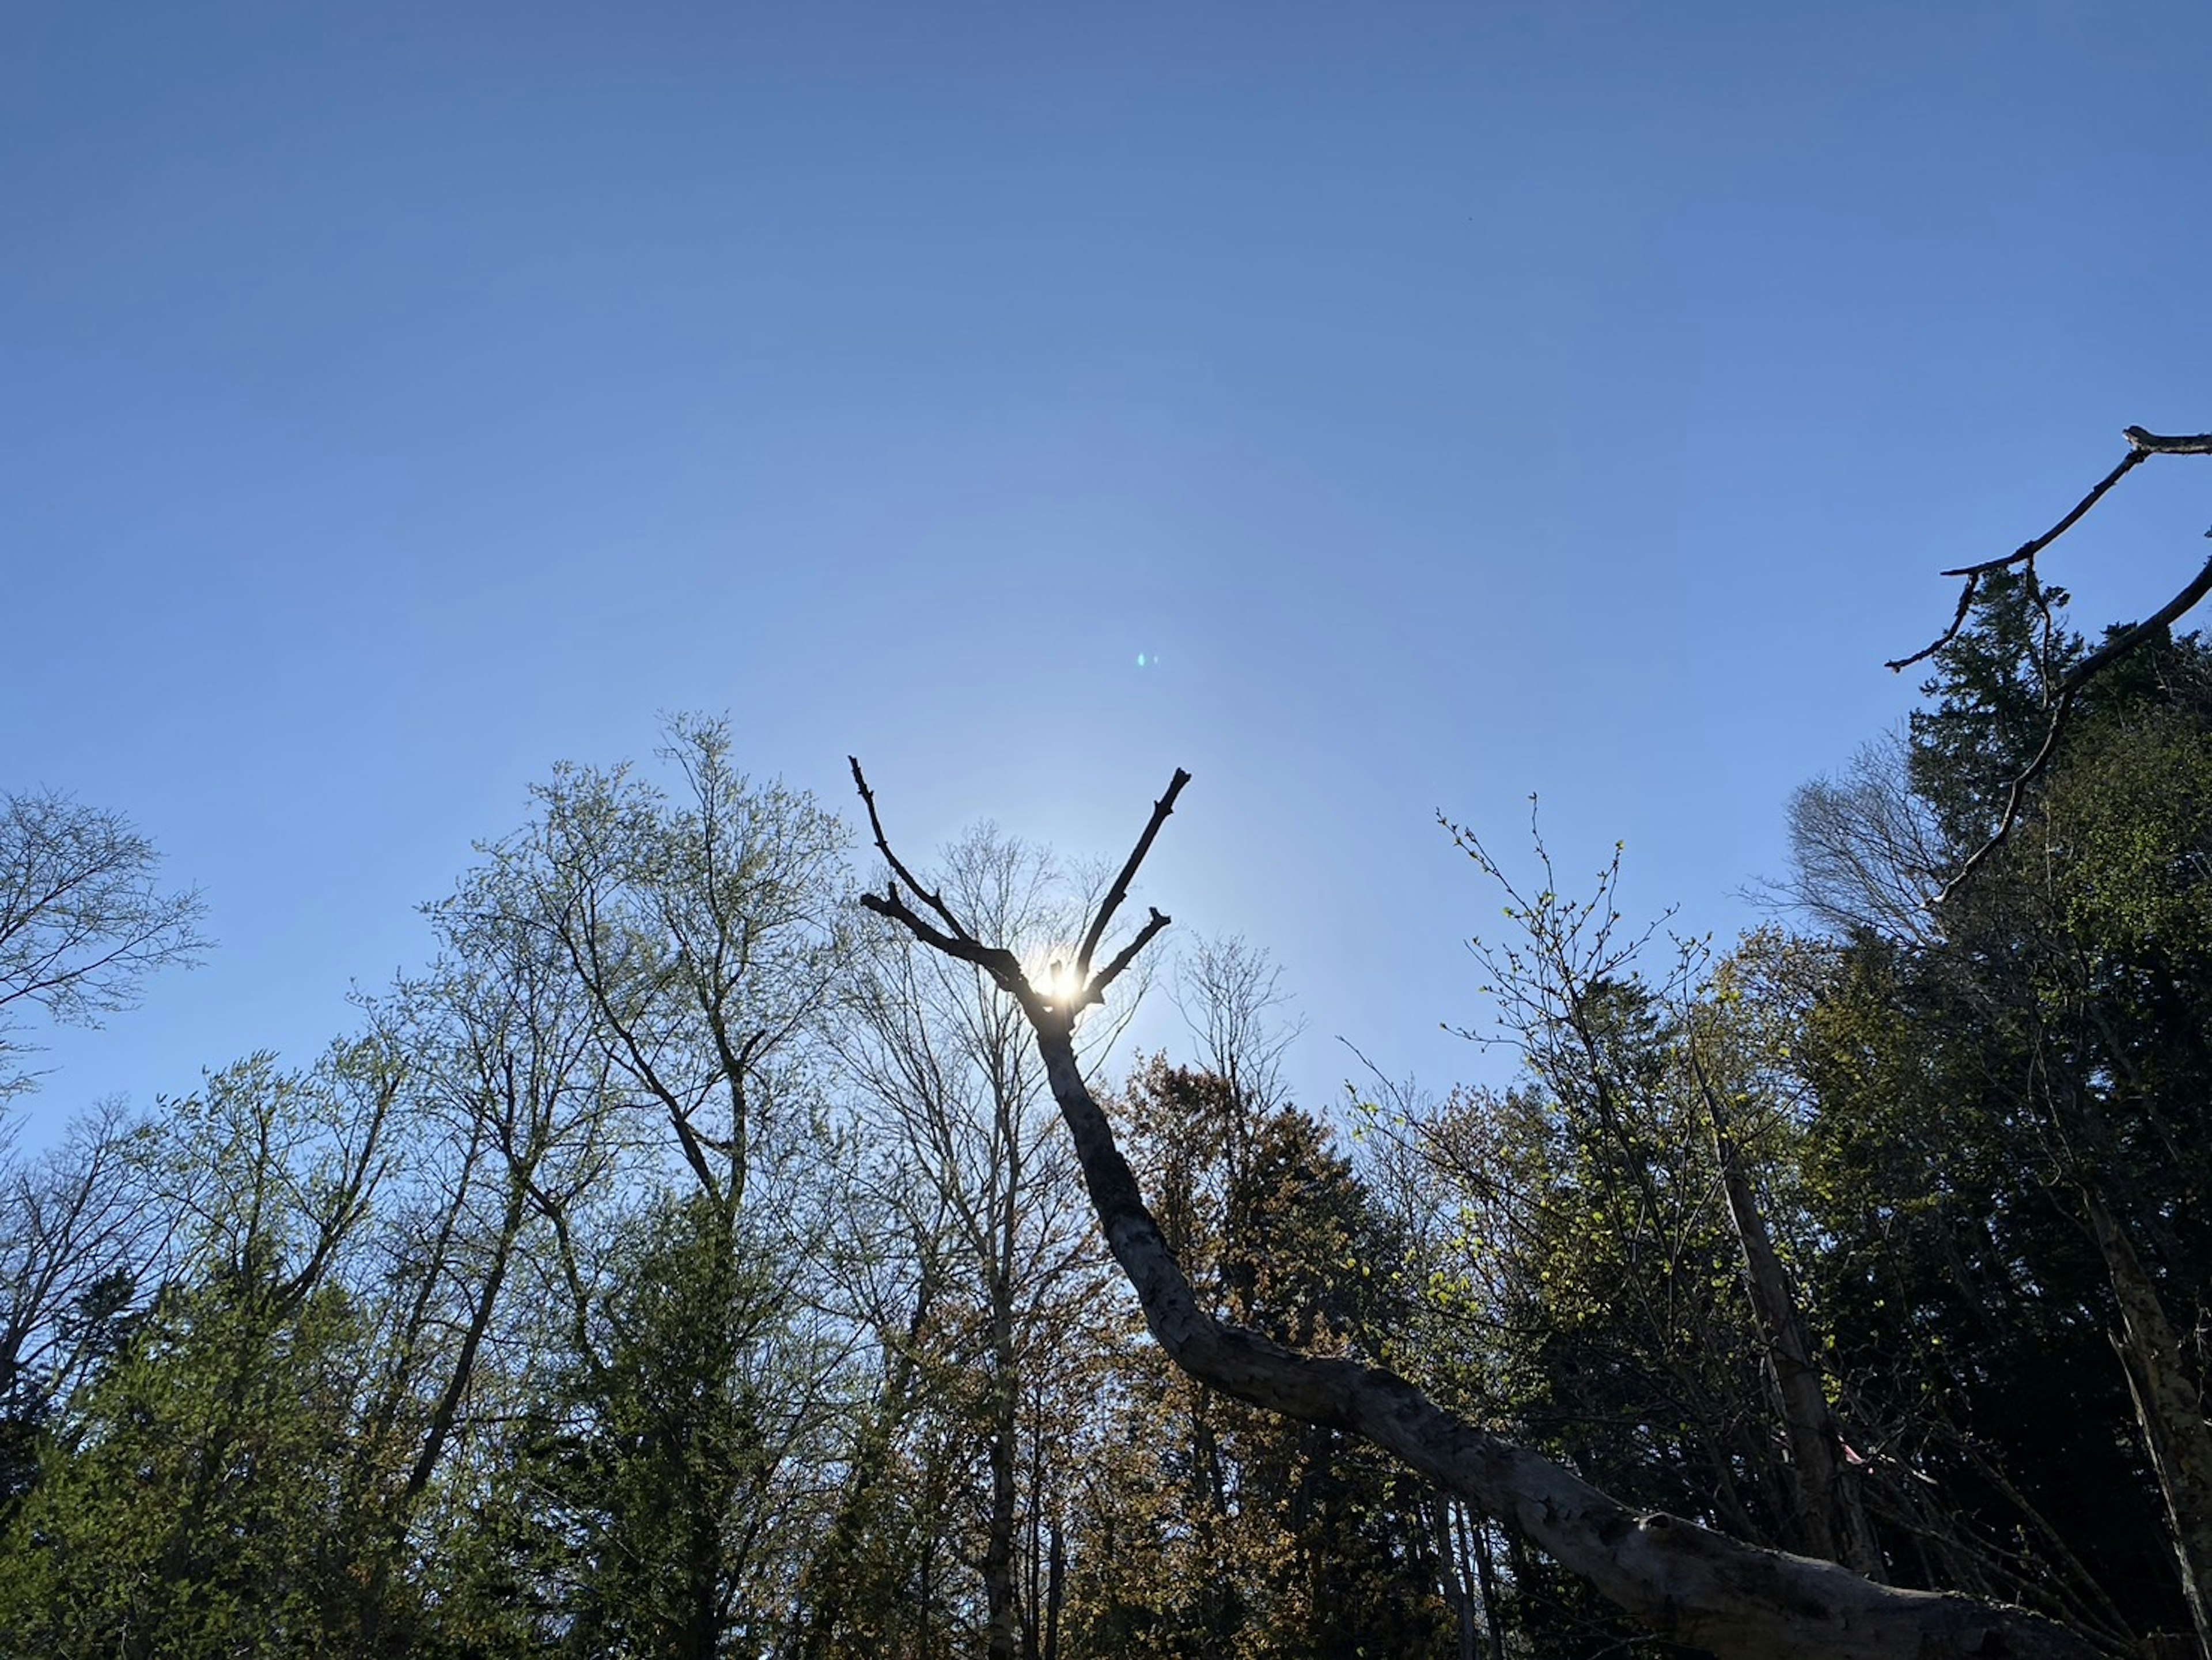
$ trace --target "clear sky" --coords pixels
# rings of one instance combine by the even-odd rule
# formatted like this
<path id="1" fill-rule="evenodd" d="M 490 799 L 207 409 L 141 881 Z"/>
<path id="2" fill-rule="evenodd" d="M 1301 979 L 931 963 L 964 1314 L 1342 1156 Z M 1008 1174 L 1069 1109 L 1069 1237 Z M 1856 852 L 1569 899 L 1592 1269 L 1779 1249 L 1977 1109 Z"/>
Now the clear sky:
<path id="1" fill-rule="evenodd" d="M 1750 918 L 1735 891 L 1783 866 L 1783 801 L 1910 706 L 1881 660 L 1923 643 L 1953 600 L 1937 568 L 2010 550 L 2119 458 L 2121 427 L 2211 428 L 2212 11 L 2198 4 L 108 4 L 16 0 L 0 15 L 0 786 L 52 786 L 127 812 L 207 894 L 219 952 L 93 1039 L 56 1039 L 37 1116 L 119 1091 L 143 1102 L 259 1046 L 303 1061 L 348 1021 L 344 994 L 425 955 L 416 903 L 444 893 L 477 839 L 514 828 L 551 762 L 645 755 L 663 710 L 727 711 L 746 766 L 845 803 L 854 751 L 914 854 L 984 816 L 1077 855 L 1120 856 L 1174 766 L 1195 773 L 1142 894 L 1191 932 L 1243 933 L 1275 952 L 1311 1026 L 1291 1070 L 1310 1099 L 1353 1069 L 1336 1037 L 1433 1085 L 1497 1069 L 1436 1027 L 1482 1018 L 1462 941 L 1497 905 L 1432 823 L 1440 808 L 1517 852 L 1532 790 L 1571 876 L 1626 840 L 1629 900 L 1727 935 Z M 2148 466 L 2050 562 L 2089 625 L 2153 609 L 2202 559 L 2212 477 L 2177 459 Z"/>

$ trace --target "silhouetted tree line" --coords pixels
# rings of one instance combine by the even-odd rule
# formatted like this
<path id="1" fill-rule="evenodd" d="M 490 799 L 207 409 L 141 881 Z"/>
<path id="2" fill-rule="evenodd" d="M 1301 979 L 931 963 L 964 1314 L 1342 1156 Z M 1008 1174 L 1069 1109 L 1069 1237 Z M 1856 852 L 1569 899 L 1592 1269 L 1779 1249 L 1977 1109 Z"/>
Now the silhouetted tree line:
<path id="1" fill-rule="evenodd" d="M 303 1068 L 254 1055 L 141 1116 L 101 1111 L 0 1171 L 0 1653 L 52 1656 L 426 1655 L 1252 1657 L 1673 1654 L 1529 1534 L 1348 1434 L 1203 1387 L 1170 1365 L 1110 1258 L 1021 1000 L 978 964 L 917 947 L 858 900 L 852 833 L 819 802 L 741 774 L 722 724 L 681 721 L 652 773 L 563 766 L 427 915 L 437 947 L 424 968 L 362 1000 L 356 1029 Z M 1447 1408 L 1631 1505 L 1880 1581 L 2033 1609 L 2085 1653 L 2201 1652 L 2212 1546 L 2212 1437 L 2203 1408 L 2212 1208 L 2212 648 L 2161 631 L 2079 685 L 2055 739 L 2048 689 L 2091 654 L 2029 573 L 1992 571 L 1936 654 L 1921 712 L 1790 806 L 1794 861 L 1770 925 L 1718 951 L 1620 918 L 1610 868 L 1579 894 L 1540 855 L 1524 880 L 1468 830 L 1470 915 L 1506 908 L 1506 932 L 1476 946 L 1517 1081 L 1433 1097 L 1371 1080 L 1334 1120 L 1285 1098 L 1276 1064 L 1288 1034 L 1265 954 L 1234 941 L 1187 951 L 1175 980 L 1197 1053 L 1108 1077 L 1103 1057 L 1131 998 L 1085 1015 L 1075 1050 L 1169 1251 L 1212 1314 L 1285 1350 L 1389 1369 Z M 27 1003 L 76 1019 L 127 1007 L 143 975 L 200 950 L 198 900 L 160 887 L 151 848 L 119 820 L 48 796 L 8 798 L 0 856 L 0 1017 Z M 980 832 L 945 849 L 915 890 L 1051 979 L 1103 890 L 1032 846 Z M 31 1082 L 20 1024 L 0 1043 L 0 1093 Z"/>

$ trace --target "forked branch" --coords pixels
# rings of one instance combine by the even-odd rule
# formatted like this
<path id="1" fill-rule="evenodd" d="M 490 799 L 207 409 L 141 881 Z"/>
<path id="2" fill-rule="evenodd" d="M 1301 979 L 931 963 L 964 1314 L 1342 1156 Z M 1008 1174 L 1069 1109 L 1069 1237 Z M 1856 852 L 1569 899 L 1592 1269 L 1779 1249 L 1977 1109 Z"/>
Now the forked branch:
<path id="1" fill-rule="evenodd" d="M 1094 954 L 1119 907 L 1125 902 L 1130 885 L 1179 795 L 1190 779 L 1188 771 L 1177 768 L 1164 794 L 1156 801 L 1146 827 L 1088 927 L 1079 951 L 1075 971 L 1079 982 L 1088 987 Z M 1109 980 L 1121 971 L 1146 941 L 1167 922 L 1155 909 L 1152 920 L 1133 946 L 1115 959 L 1104 978 Z"/>
<path id="2" fill-rule="evenodd" d="M 866 809 L 875 844 L 892 873 L 893 879 L 889 890 L 889 901 L 899 904 L 897 883 L 902 881 L 943 922 L 955 940 L 972 943 L 969 934 L 937 891 L 926 888 L 898 859 L 886 839 L 872 789 L 867 784 L 857 757 L 848 756 L 855 785 Z M 883 907 L 874 903 L 869 896 L 869 908 L 882 910 Z M 978 961 L 974 957 L 963 960 Z"/>
<path id="3" fill-rule="evenodd" d="M 1030 988 L 1010 951 L 982 946 L 940 909 L 952 932 L 932 925 L 900 898 L 894 889 L 866 903 L 934 949 L 1013 977 L 1012 987 L 1030 1019 L 1107 1244 L 1133 1287 L 1153 1335 L 1171 1359 L 1196 1382 L 1294 1420 L 1358 1434 L 1489 1515 L 1511 1519 L 1533 1543 L 1662 1637 L 1743 1659 L 1890 1660 L 1890 1657 L 1981 1657 L 1983 1660 L 2087 1660 L 2098 1651 L 2073 1633 L 2023 1610 L 1948 1595 L 1877 1585 L 1835 1565 L 1751 1546 L 1662 1513 L 1638 1513 L 1555 1463 L 1443 1409 L 1403 1377 L 1350 1359 L 1300 1354 L 1218 1318 L 1199 1298 L 1144 1201 L 1134 1176 L 1083 1076 L 1071 1037 L 1073 1016 L 1169 922 L 1158 911 L 1078 1000 L 1055 1007 Z M 1087 961 L 1188 775 L 1179 771 L 1086 936 Z M 886 848 L 864 781 L 860 784 L 892 872 L 920 891 Z"/>
<path id="4" fill-rule="evenodd" d="M 1131 942 L 1094 976 L 1091 966 L 1096 952 L 1167 817 L 1191 775 L 1178 768 L 1116 879 L 1086 927 L 1074 970 L 1076 993 L 1056 1004 L 1031 985 L 1012 950 L 979 942 L 938 892 L 927 889 L 890 848 L 876 803 L 857 757 L 848 757 L 855 783 L 867 812 L 875 844 L 892 874 L 884 894 L 863 893 L 862 905 L 905 927 L 915 939 L 952 958 L 980 966 L 1018 1001 L 1033 1022 L 1047 1015 L 1070 1022 L 1085 1009 L 1103 1003 L 1105 991 L 1172 921 L 1155 908 Z M 901 895 L 901 883 L 917 896 L 943 927 L 918 914 Z"/>
<path id="5" fill-rule="evenodd" d="M 2016 823 L 2027 791 L 2051 761 L 2083 685 L 2112 663 L 2184 616 L 2212 591 L 2212 558 L 2154 615 L 2128 629 L 2076 665 L 2051 689 L 2048 698 L 2051 714 L 2043 743 L 2027 765 L 2008 782 L 2005 804 L 1996 829 L 1954 873 L 1932 903 L 1941 905 L 2000 847 Z M 2130 448 L 2122 460 L 2049 530 L 2002 556 L 1942 572 L 1965 580 L 1950 624 L 1928 647 L 1885 666 L 1896 672 L 1929 659 L 1957 638 L 1966 622 L 1984 577 L 2018 566 L 2033 583 L 2036 557 L 2081 519 L 2133 468 L 2153 455 L 2212 455 L 2212 434 L 2160 435 L 2132 425 L 2123 433 Z"/>

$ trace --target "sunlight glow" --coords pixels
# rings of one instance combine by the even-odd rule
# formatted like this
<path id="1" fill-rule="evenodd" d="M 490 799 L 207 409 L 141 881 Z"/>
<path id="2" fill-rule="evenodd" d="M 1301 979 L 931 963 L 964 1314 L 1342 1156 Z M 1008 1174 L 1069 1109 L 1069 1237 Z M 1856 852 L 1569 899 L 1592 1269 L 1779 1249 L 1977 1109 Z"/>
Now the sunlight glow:
<path id="1" fill-rule="evenodd" d="M 1081 987 L 1075 972 L 1072 950 L 1058 949 L 1039 954 L 1027 971 L 1032 986 L 1055 1008 L 1064 1006 L 1079 994 Z"/>

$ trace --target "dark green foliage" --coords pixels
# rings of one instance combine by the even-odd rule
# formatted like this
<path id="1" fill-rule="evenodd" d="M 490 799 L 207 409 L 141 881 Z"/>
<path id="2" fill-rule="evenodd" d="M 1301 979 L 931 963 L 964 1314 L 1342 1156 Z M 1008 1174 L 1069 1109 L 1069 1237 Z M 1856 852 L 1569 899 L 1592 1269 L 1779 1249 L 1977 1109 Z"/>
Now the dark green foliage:
<path id="1" fill-rule="evenodd" d="M 2087 684 L 2005 844 L 1941 907 L 1925 939 L 1851 939 L 1808 1023 L 1802 1067 L 1819 1105 L 1806 1151 L 1820 1226 L 1835 1243 L 1822 1256 L 1823 1291 L 1840 1350 L 1861 1361 L 1858 1384 L 1897 1420 L 1917 1420 L 1916 1464 L 1947 1496 L 1962 1535 L 2010 1544 L 2027 1573 L 2075 1599 L 2082 1621 L 2136 1632 L 2185 1627 L 2160 1505 L 2112 1339 L 2118 1323 L 2109 1270 L 2083 1218 L 2092 1201 L 2108 1207 L 2150 1270 L 2178 1326 L 2202 1322 L 2212 1251 L 2205 1197 L 2212 1171 L 2212 654 L 2194 636 L 2153 641 Z M 1909 777 L 1962 859 L 1995 829 L 2007 789 L 2043 744 L 2051 720 L 2044 690 L 2083 648 L 2041 611 L 2027 583 L 1993 582 L 1960 640 L 1939 655 L 1931 708 L 1913 719 Z M 1955 1582 L 1957 1564 L 1932 1542 L 1919 1572 Z"/>
<path id="2" fill-rule="evenodd" d="M 1431 1522 L 1432 1493 L 1371 1450 L 1333 1431 L 1293 1424 L 1194 1389 L 1146 1345 L 1124 1361 L 1122 1419 L 1109 1471 L 1076 1539 L 1075 1651 L 1092 1655 L 1319 1657 L 1445 1653 L 1449 1637 Z M 1408 1310 L 1404 1243 L 1319 1122 L 1294 1110 L 1259 1110 L 1217 1077 L 1155 1065 L 1134 1085 L 1130 1108 L 1166 1231 L 1187 1268 L 1231 1320 L 1299 1348 L 1385 1360 Z"/>
<path id="3" fill-rule="evenodd" d="M 789 1432 L 754 1390 L 751 1374 L 783 1298 L 769 1263 L 744 1254 L 728 1213 L 702 1195 L 654 1204 L 631 1223 L 588 1337 L 564 1358 L 556 1387 L 537 1410 L 526 1481 L 541 1526 L 563 1543 L 556 1576 L 563 1584 L 562 1650 L 580 1655 L 714 1656 L 741 1635 L 758 1646 L 773 1635 L 773 1606 L 752 1581 L 760 1566 L 752 1554 L 779 1455 L 770 1443 Z"/>
<path id="4" fill-rule="evenodd" d="M 308 1655 L 366 1651 L 374 1614 L 364 1605 L 365 1565 L 378 1542 L 374 1517 L 349 1506 L 337 1464 L 350 1433 L 361 1335 L 347 1297 L 328 1287 L 293 1303 L 264 1262 L 246 1262 L 165 1292 L 139 1329 L 112 1356 L 46 1451 L 41 1482 L 14 1517 L 0 1571 L 0 1647 L 15 1653 L 70 1656 Z"/>
<path id="5" fill-rule="evenodd" d="M 1911 715 L 1909 780 L 1916 794 L 1930 807 L 1954 848 L 1963 856 L 1996 828 L 2011 781 L 2025 771 L 2045 741 L 2057 681 L 2082 654 L 2082 643 L 2058 621 L 2067 597 L 2063 590 L 2039 587 L 2033 578 L 2002 570 L 1982 580 L 1972 623 L 1936 654 L 1936 672 L 1921 688 L 1933 705 Z"/>

